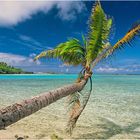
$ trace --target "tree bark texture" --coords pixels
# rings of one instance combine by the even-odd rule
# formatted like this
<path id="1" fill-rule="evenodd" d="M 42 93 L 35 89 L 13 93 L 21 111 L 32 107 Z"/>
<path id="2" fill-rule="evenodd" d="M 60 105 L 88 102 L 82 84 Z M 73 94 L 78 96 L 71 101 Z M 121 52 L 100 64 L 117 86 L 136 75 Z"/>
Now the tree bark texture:
<path id="1" fill-rule="evenodd" d="M 53 90 L 49 92 L 44 93 L 38 96 L 36 96 L 30 99 L 24 100 L 22 102 L 18 103 L 16 103 L 5 108 L 1 109 L 0 110 L 0 129 L 3 129 L 8 126 L 20 120 L 21 119 L 26 117 L 49 105 L 60 99 L 78 91 L 81 91 L 84 87 L 86 83 L 86 80 L 82 80 L 80 83 L 76 83 L 59 88 L 55 90 Z"/>

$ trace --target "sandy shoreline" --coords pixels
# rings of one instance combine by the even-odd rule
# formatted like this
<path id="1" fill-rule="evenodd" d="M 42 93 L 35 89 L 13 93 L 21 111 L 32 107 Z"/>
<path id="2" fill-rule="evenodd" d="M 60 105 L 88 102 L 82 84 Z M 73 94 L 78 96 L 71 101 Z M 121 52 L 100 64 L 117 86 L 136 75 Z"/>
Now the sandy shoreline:
<path id="1" fill-rule="evenodd" d="M 59 140 L 63 138 L 66 139 L 135 139 L 140 138 L 140 126 L 138 123 L 131 126 L 127 128 L 127 124 L 126 126 L 112 119 L 108 118 L 104 118 L 99 116 L 94 112 L 91 113 L 90 116 L 95 117 L 86 119 L 89 115 L 88 114 L 88 110 L 85 110 L 82 115 L 77 124 L 77 126 L 74 131 L 72 137 L 68 136 L 65 132 L 65 126 L 67 121 L 66 114 L 65 114 L 63 109 L 57 110 L 53 111 L 54 106 L 56 107 L 57 104 L 51 105 L 52 106 L 43 109 L 28 117 L 23 119 L 12 125 L 6 128 L 6 130 L 1 130 L 0 133 L 0 140 L 16 140 L 15 136 L 22 137 L 26 137 L 28 136 L 27 140 L 36 140 L 36 139 L 40 140 L 51 139 L 55 139 L 58 137 Z"/>

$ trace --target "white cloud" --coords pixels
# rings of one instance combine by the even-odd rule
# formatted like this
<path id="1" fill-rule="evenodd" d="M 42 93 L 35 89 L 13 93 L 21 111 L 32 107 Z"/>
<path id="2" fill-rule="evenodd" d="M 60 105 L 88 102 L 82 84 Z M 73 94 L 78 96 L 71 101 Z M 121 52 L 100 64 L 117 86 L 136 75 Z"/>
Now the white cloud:
<path id="1" fill-rule="evenodd" d="M 131 73 L 140 72 L 140 64 L 135 65 L 135 64 L 131 65 L 126 65 L 114 67 L 108 66 L 107 65 L 103 67 L 104 66 L 101 66 L 95 69 L 96 72 L 103 73 Z"/>
<path id="2" fill-rule="evenodd" d="M 41 12 L 45 13 L 45 14 L 55 6 L 58 10 L 58 16 L 62 19 L 66 20 L 70 20 L 75 18 L 76 14 L 82 12 L 85 8 L 85 6 L 83 2 L 79 2 L 69 1 L 65 2 L 59 1 L 18 1 L 20 0 L 14 1 L 6 1 L 2 0 L 4 1 L 0 1 L 0 25 L 3 26 L 12 26 L 17 24 L 21 22 L 27 20 L 25 19 L 30 19 L 32 16 L 33 15 L 40 11 Z"/>
<path id="3" fill-rule="evenodd" d="M 57 3 L 57 7 L 59 10 L 59 14 L 58 12 L 59 17 L 63 17 L 64 20 L 69 20 L 77 18 L 76 17 L 76 13 L 79 13 L 83 11 L 84 8 L 85 10 L 85 5 L 81 2 L 74 2 L 68 1 L 70 2 L 61 2 Z"/>
<path id="4" fill-rule="evenodd" d="M 20 35 L 19 38 L 23 41 L 31 43 L 37 46 L 42 47 L 42 44 L 34 39 L 28 36 L 24 35 Z"/>
<path id="5" fill-rule="evenodd" d="M 124 68 L 120 68 L 112 67 L 105 65 L 107 66 L 101 67 L 99 67 L 95 70 L 98 72 L 112 73 L 124 70 Z"/>
<path id="6" fill-rule="evenodd" d="M 64 64 L 60 64 L 59 67 L 62 68 L 70 67 L 70 65 L 63 63 Z"/>
<path id="7" fill-rule="evenodd" d="M 26 59 L 26 57 L 18 55 L 11 54 L 5 53 L 0 53 L 0 60 L 1 62 L 5 62 L 11 65 L 20 63 L 21 61 L 25 61 Z"/>
<path id="8" fill-rule="evenodd" d="M 37 55 L 34 53 L 32 53 L 28 56 L 31 57 L 35 57 Z"/>
<path id="9" fill-rule="evenodd" d="M 15 40 L 14 41 L 19 43 L 22 44 L 23 44 L 31 48 L 38 50 L 46 50 L 44 49 L 49 48 L 41 44 L 41 42 L 37 41 L 34 39 L 28 36 L 24 35 L 19 35 L 19 39 L 21 39 L 19 41 Z"/>
<path id="10" fill-rule="evenodd" d="M 34 63 L 33 58 L 34 54 L 30 54 L 30 56 L 28 57 L 20 55 L 11 54 L 7 53 L 4 53 L 0 52 L 0 62 L 5 62 L 10 65 L 15 66 L 31 66 L 36 65 L 37 64 L 40 65 L 40 61 L 37 61 L 36 64 L 35 64 L 35 61 Z"/>
<path id="11" fill-rule="evenodd" d="M 69 72 L 69 69 L 67 67 L 66 72 Z"/>

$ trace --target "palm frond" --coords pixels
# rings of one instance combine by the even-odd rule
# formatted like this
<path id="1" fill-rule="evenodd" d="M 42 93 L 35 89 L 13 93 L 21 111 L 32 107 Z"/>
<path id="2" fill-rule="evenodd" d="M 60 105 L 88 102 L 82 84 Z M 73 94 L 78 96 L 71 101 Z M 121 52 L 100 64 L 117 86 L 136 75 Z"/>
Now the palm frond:
<path id="1" fill-rule="evenodd" d="M 87 50 L 87 55 L 86 57 L 88 62 L 90 63 L 95 59 L 99 52 L 103 49 L 102 47 L 106 41 L 107 41 L 109 36 L 112 23 L 112 18 L 108 19 L 101 6 L 99 2 L 97 2 L 95 6 L 96 7 L 93 7 L 92 13 L 90 18 L 89 27 L 88 41 Z"/>
<path id="2" fill-rule="evenodd" d="M 115 50 L 123 48 L 127 45 L 128 45 L 132 46 L 132 42 L 135 38 L 135 37 L 140 35 L 140 24 L 139 24 L 135 26 L 127 32 L 125 36 L 116 43 L 113 47 L 108 50 L 108 55 L 112 54 Z"/>
<path id="3" fill-rule="evenodd" d="M 72 39 L 71 39 L 64 43 L 59 44 L 56 48 L 52 50 L 48 50 L 41 53 L 37 56 L 36 55 L 35 60 L 39 59 L 43 57 L 50 58 L 57 58 L 61 60 L 65 63 L 69 65 L 78 65 L 82 64 L 82 66 L 85 62 L 85 51 L 86 51 L 84 47 L 81 45 L 80 41 L 74 38 Z"/>
<path id="4" fill-rule="evenodd" d="M 47 50 L 42 52 L 34 58 L 34 62 L 35 61 L 41 58 L 45 57 L 48 58 L 46 57 L 50 58 L 48 57 L 53 58 L 54 57 L 54 53 L 56 53 L 56 50 Z"/>
<path id="5" fill-rule="evenodd" d="M 86 37 L 82 34 L 82 39 L 84 48 L 86 49 L 87 43 Z"/>
<path id="6" fill-rule="evenodd" d="M 103 59 L 107 57 L 108 53 L 108 52 L 112 47 L 110 43 L 108 42 L 103 46 L 104 50 L 103 48 L 102 52 L 100 52 L 92 63 L 91 65 L 91 69 L 92 69 Z"/>
<path id="7" fill-rule="evenodd" d="M 106 46 L 103 51 L 99 54 L 93 62 L 92 65 L 92 67 L 95 67 L 96 64 L 103 59 L 108 57 L 109 56 L 113 55 L 114 52 L 119 49 L 123 48 L 127 45 L 133 46 L 132 45 L 132 43 L 131 43 L 135 38 L 135 37 L 140 35 L 140 24 L 138 24 L 135 26 L 127 32 L 125 36 L 116 43 L 113 47 L 109 44 L 106 44 Z"/>

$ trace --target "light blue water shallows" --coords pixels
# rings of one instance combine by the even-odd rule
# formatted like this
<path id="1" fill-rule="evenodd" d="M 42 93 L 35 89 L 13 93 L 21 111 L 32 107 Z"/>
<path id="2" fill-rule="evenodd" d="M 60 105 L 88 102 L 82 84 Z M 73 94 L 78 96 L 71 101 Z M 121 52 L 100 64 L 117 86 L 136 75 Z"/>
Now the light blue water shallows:
<path id="1" fill-rule="evenodd" d="M 7 75 L 0 74 L 0 80 L 3 79 L 16 79 L 14 80 L 19 79 L 60 79 L 71 78 L 75 78 L 78 76 L 76 74 L 72 74 L 68 75 L 64 74 L 49 74 L 51 75 L 45 74 L 5 74 Z"/>
<path id="2" fill-rule="evenodd" d="M 92 78 L 93 80 L 93 90 L 89 103 L 86 108 L 85 110 L 85 114 L 82 115 L 84 116 L 85 115 L 86 121 L 90 120 L 89 124 L 91 123 L 91 119 L 94 115 L 94 118 L 104 117 L 105 118 L 110 118 L 120 123 L 128 125 L 127 124 L 129 123 L 138 122 L 140 117 L 140 75 L 96 75 Z M 0 75 L 0 108 L 1 108 L 21 100 L 29 98 L 38 95 L 39 93 L 46 92 L 50 90 L 55 89 L 58 87 L 69 84 L 74 82 L 77 76 L 78 75 L 52 75 L 36 74 L 34 75 Z M 61 109 L 64 105 L 61 101 L 52 105 L 53 113 L 59 109 L 59 114 L 61 114 Z M 63 109 L 62 108 L 62 114 L 64 113 Z"/>
<path id="3" fill-rule="evenodd" d="M 12 103 L 19 101 L 23 99 L 26 99 L 39 94 L 43 92 L 45 92 L 49 90 L 54 89 L 63 85 L 71 83 L 76 79 L 77 75 L 68 75 L 62 74 L 57 75 L 37 74 L 22 74 L 24 75 L 18 74 L 14 74 L 2 75 L 1 73 L 0 78 L 0 108 L 4 106 L 10 105 Z"/>
<path id="4" fill-rule="evenodd" d="M 128 135 L 127 140 L 131 135 L 133 140 L 136 136 L 140 138 L 140 132 L 139 134 L 140 128 L 139 124 L 140 116 L 140 75 L 96 75 L 92 78 L 93 82 L 93 90 L 88 104 L 87 105 L 78 122 L 78 125 L 75 130 L 77 130 L 75 134 L 78 138 L 84 138 L 84 133 L 86 138 L 93 138 L 92 133 L 99 129 L 99 132 L 103 130 L 97 127 L 102 125 L 105 130 L 100 134 L 114 135 L 121 133 L 124 139 Z M 63 74 L 64 75 L 56 75 L 34 74 L 32 75 L 0 75 L 0 108 L 6 107 L 6 106 L 19 101 L 38 95 L 43 92 L 47 92 L 48 91 L 74 82 L 78 75 L 70 75 L 72 74 L 67 75 Z M 66 113 L 66 99 L 64 98 L 60 100 L 40 111 L 33 117 L 28 119 L 28 123 L 27 127 L 25 127 L 27 120 L 14 125 L 19 129 L 19 127 L 22 128 L 22 131 L 31 131 L 31 127 L 33 132 L 38 131 L 44 135 L 50 135 L 51 131 L 46 134 L 46 130 L 51 130 L 54 132 L 62 132 L 60 130 L 64 130 L 63 125 L 61 126 L 60 124 L 67 124 Z M 132 129 L 130 128 L 138 130 L 137 134 L 129 133 L 126 132 Z M 43 127 L 44 125 L 44 121 L 49 125 L 44 131 Z M 124 132 L 122 134 L 118 126 L 121 126 L 121 129 L 126 128 Z M 104 136 L 100 138 L 109 138 Z M 34 123 L 39 121 L 39 123 Z M 26 128 L 23 130 L 24 127 Z"/>
<path id="5" fill-rule="evenodd" d="M 43 74 L 17 75 L 12 75 L 8 74 L 10 75 L 0 75 L 0 106 L 4 106 L 11 103 L 37 95 L 42 92 L 45 92 L 67 84 L 73 83 L 77 77 L 77 75 L 75 74 L 57 74 L 51 75 Z M 104 97 L 108 95 L 112 96 L 111 97 L 116 95 L 120 96 L 127 95 L 139 96 L 140 94 L 140 75 L 96 75 L 92 78 L 93 80 L 93 93 L 98 96 Z"/>

